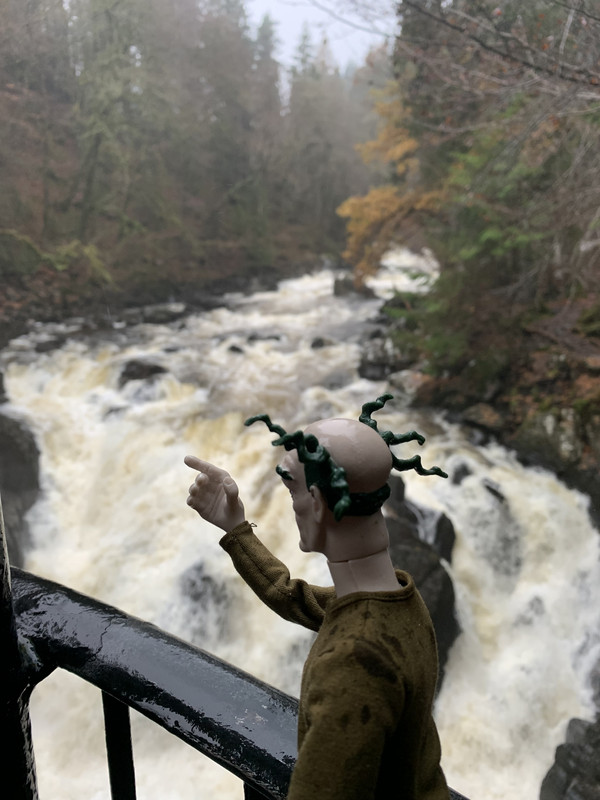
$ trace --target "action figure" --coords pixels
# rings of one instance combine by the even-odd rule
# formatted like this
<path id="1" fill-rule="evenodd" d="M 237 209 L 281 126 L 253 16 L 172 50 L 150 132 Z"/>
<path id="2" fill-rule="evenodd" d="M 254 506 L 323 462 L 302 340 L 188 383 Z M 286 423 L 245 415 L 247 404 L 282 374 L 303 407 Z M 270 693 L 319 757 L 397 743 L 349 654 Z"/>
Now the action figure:
<path id="1" fill-rule="evenodd" d="M 298 755 L 287 795 L 288 800 L 382 800 L 398 796 L 406 800 L 448 800 L 449 792 L 440 764 L 441 750 L 432 710 L 438 674 L 437 648 L 431 619 L 410 575 L 393 567 L 389 552 L 389 538 L 381 507 L 391 492 L 387 483 L 392 467 L 447 477 L 438 467 L 424 470 L 419 456 L 403 461 L 390 452 L 389 445 L 424 438 L 414 431 L 400 436 L 378 430 L 370 415 L 392 397 L 385 394 L 373 403 L 365 404 L 359 420 L 327 419 L 289 435 L 265 415 L 250 418 L 246 424 L 262 421 L 280 437 L 271 444 L 283 446 L 286 452 L 276 470 L 291 495 L 302 551 L 325 554 L 334 586 L 324 589 L 290 577 L 288 569 L 258 540 L 246 518 L 236 483 L 226 471 L 188 455 L 184 463 L 199 471 L 186 502 L 204 518 L 226 532 L 219 543 L 229 554 L 238 573 L 266 605 L 286 619 L 318 632 L 303 669 L 298 716 Z"/>

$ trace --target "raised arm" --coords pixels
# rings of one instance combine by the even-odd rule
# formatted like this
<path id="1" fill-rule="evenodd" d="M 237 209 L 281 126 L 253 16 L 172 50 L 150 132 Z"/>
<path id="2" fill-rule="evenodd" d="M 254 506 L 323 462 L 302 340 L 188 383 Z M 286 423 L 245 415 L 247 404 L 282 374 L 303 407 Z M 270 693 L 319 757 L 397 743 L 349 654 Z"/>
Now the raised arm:
<path id="1" fill-rule="evenodd" d="M 194 456 L 186 456 L 184 460 L 187 466 L 199 472 L 189 489 L 187 504 L 195 510 L 203 518 L 226 532 L 230 531 L 245 521 L 244 507 L 239 497 L 239 491 L 236 483 L 226 471 L 215 466 Z"/>
<path id="2" fill-rule="evenodd" d="M 333 588 L 314 587 L 300 579 L 291 579 L 287 567 L 260 542 L 245 519 L 244 507 L 239 498 L 237 485 L 226 471 L 196 457 L 188 456 L 184 459 L 187 466 L 198 471 L 194 483 L 190 486 L 187 502 L 200 516 L 223 530 L 226 534 L 220 541 L 221 546 L 228 552 L 238 573 L 263 602 L 282 617 L 317 631 L 323 618 L 323 608 L 333 595 Z"/>

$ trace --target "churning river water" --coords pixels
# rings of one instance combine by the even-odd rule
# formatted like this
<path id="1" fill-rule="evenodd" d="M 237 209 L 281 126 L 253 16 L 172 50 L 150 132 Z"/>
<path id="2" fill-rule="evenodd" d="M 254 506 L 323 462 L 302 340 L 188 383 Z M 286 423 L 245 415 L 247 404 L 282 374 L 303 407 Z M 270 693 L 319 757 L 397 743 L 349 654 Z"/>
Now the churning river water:
<path id="1" fill-rule="evenodd" d="M 277 291 L 228 296 L 226 306 L 163 325 L 141 324 L 84 340 L 69 339 L 61 348 L 40 354 L 34 345 L 57 330 L 46 325 L 15 341 L 0 354 L 12 411 L 22 415 L 36 435 L 41 455 L 42 497 L 28 514 L 33 539 L 25 568 L 152 622 L 292 694 L 298 695 L 301 669 L 312 635 L 276 617 L 243 585 L 218 545 L 219 533 L 185 506 L 192 475 L 182 458 L 190 452 L 223 466 L 237 479 L 249 519 L 258 523 L 257 532 L 295 574 L 314 582 L 331 583 L 322 557 L 300 553 L 288 494 L 273 471 L 278 457 L 265 426 L 243 427 L 245 417 L 264 412 L 289 431 L 320 417 L 359 415 L 361 404 L 390 389 L 386 383 L 359 379 L 360 342 L 368 333 L 381 301 L 333 296 L 333 273 L 325 272 L 281 283 Z M 571 717 L 594 718 L 588 674 L 600 654 L 600 538 L 589 522 L 586 497 L 568 489 L 547 471 L 522 467 L 510 452 L 496 444 L 476 446 L 441 414 L 406 409 L 401 393 L 377 415 L 380 429 L 419 430 L 428 438 L 421 452 L 425 465 L 438 464 L 452 475 L 469 472 L 460 483 L 404 473 L 409 500 L 445 512 L 455 525 L 457 538 L 451 567 L 462 633 L 452 649 L 435 711 L 443 748 L 443 763 L 450 785 L 473 800 L 534 800 Z M 56 672 L 35 690 L 32 700 L 32 721 L 41 800 L 109 800 L 100 693 L 68 673 Z M 139 800 L 191 800 L 199 797 L 242 798 L 240 781 L 136 714 L 132 717 Z M 165 372 L 146 380 L 120 381 L 124 366 L 135 359 L 165 367 Z M 382 294 L 398 279 L 393 267 L 374 286 Z M 402 457 L 418 452 L 416 444 L 401 446 Z"/>

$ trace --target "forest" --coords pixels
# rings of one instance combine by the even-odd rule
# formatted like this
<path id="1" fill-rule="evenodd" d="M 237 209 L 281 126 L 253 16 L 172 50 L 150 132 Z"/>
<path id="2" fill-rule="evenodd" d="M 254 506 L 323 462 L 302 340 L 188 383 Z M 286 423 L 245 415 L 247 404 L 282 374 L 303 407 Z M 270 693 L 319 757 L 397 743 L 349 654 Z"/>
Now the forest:
<path id="1" fill-rule="evenodd" d="M 111 297 L 124 303 L 193 296 L 213 282 L 252 274 L 275 277 L 314 268 L 324 254 L 353 270 L 357 287 L 378 268 L 382 255 L 393 246 L 432 250 L 441 267 L 441 276 L 427 297 L 400 297 L 388 310 L 400 348 L 424 358 L 432 374 L 461 374 L 475 393 L 507 377 L 529 330 L 580 337 L 593 346 L 600 332 L 600 0 L 503 0 L 405 0 L 397 5 L 398 31 L 393 48 L 374 50 L 363 64 L 340 70 L 324 41 L 314 41 L 309 30 L 300 31 L 294 67 L 284 71 L 276 59 L 277 29 L 268 15 L 253 33 L 240 0 L 0 0 L 0 279 L 4 282 L 1 316 L 65 314 Z M 362 10 L 368 25 L 369 2 L 340 0 L 335 9 Z"/>
<path id="2" fill-rule="evenodd" d="M 324 41 L 314 41 L 308 28 L 300 32 L 293 70 L 283 71 L 275 58 L 277 28 L 267 15 L 256 32 L 250 30 L 242 0 L 0 0 L 0 277 L 5 287 L 3 314 L 16 313 L 23 302 L 39 300 L 34 312 L 69 310 L 98 296 L 122 297 L 124 301 L 164 299 L 216 279 L 312 266 L 315 255 L 339 253 L 344 240 L 344 222 L 334 211 L 347 196 L 366 191 L 379 168 L 367 167 L 356 152 L 355 144 L 373 135 L 377 126 L 369 91 L 389 79 L 390 63 L 386 52 L 374 52 L 366 64 L 340 72 Z"/>

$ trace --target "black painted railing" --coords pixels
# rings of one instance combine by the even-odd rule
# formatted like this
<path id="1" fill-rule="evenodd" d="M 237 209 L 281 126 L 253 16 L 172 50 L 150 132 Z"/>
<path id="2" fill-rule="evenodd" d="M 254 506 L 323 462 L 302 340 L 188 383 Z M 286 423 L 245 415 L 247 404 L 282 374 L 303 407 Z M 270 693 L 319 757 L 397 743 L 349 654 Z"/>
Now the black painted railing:
<path id="1" fill-rule="evenodd" d="M 1 570 L 2 590 L 0 614 L 0 733 L 3 751 L 2 795 L 13 800 L 38 800 L 28 707 L 29 697 L 35 686 L 57 668 L 63 668 L 101 689 L 105 725 L 108 769 L 113 800 L 135 800 L 135 776 L 128 708 L 135 709 L 239 777 L 243 783 L 245 800 L 283 800 L 296 756 L 297 700 L 146 622 L 69 589 L 15 568 L 9 570 L 0 504 Z M 464 800 L 461 796 L 451 790 L 452 800 Z"/>

